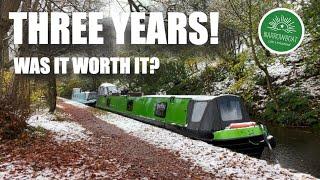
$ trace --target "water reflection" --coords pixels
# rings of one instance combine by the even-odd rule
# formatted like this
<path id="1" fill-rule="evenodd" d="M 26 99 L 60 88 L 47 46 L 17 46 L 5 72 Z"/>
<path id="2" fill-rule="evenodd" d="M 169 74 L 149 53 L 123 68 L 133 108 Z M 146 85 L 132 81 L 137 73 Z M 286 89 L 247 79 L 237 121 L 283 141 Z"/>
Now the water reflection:
<path id="1" fill-rule="evenodd" d="M 295 129 L 279 127 L 268 127 L 269 131 L 276 137 L 277 145 L 273 152 L 279 161 L 282 167 L 294 169 L 300 172 L 308 173 L 316 177 L 320 177 L 320 136 L 312 133 L 307 130 Z M 270 155 L 268 151 L 264 151 L 266 152 L 262 155 L 262 159 L 270 160 Z"/>

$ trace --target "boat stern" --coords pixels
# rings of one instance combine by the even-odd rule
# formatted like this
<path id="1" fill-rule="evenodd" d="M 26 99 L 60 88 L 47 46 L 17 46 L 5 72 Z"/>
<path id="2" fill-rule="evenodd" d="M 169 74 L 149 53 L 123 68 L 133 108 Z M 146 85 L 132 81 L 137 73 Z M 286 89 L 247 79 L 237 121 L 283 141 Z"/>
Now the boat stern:
<path id="1" fill-rule="evenodd" d="M 261 155 L 265 147 L 274 148 L 275 146 L 275 141 L 273 136 L 269 134 L 267 128 L 263 125 L 257 125 L 253 122 L 249 122 L 245 123 L 241 123 L 231 124 L 223 130 L 217 131 L 213 133 L 213 144 L 219 146 L 228 148 L 234 151 L 246 154 L 255 157 L 259 158 Z"/>

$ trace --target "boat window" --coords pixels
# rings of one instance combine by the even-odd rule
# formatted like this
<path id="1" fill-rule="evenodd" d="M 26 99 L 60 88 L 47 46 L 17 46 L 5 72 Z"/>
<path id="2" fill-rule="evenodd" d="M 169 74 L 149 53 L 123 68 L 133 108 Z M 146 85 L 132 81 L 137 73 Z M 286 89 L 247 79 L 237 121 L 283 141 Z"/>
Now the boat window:
<path id="1" fill-rule="evenodd" d="M 112 94 L 113 93 L 117 93 L 118 91 L 116 86 L 110 86 L 109 88 L 108 86 L 108 91 Z"/>
<path id="2" fill-rule="evenodd" d="M 97 97 L 97 93 L 95 92 L 90 92 L 88 95 L 87 99 L 90 100 L 98 98 Z"/>
<path id="3" fill-rule="evenodd" d="M 207 102 L 195 102 L 194 105 L 192 115 L 191 121 L 194 122 L 200 122 L 202 118 L 207 105 Z"/>
<path id="4" fill-rule="evenodd" d="M 105 87 L 99 87 L 98 92 L 99 95 L 105 95 L 104 88 Z"/>
<path id="5" fill-rule="evenodd" d="M 133 109 L 133 100 L 128 100 L 127 105 L 127 111 L 132 111 Z"/>
<path id="6" fill-rule="evenodd" d="M 219 104 L 221 119 L 224 121 L 231 121 L 242 120 L 242 114 L 240 102 L 237 100 L 221 100 Z"/>
<path id="7" fill-rule="evenodd" d="M 110 107 L 111 101 L 110 97 L 109 99 L 108 97 L 106 100 L 106 106 L 109 107 Z"/>
<path id="8" fill-rule="evenodd" d="M 160 102 L 162 103 L 157 103 L 156 105 L 155 112 L 155 116 L 156 116 L 164 118 L 166 116 L 167 104 L 166 102 Z"/>

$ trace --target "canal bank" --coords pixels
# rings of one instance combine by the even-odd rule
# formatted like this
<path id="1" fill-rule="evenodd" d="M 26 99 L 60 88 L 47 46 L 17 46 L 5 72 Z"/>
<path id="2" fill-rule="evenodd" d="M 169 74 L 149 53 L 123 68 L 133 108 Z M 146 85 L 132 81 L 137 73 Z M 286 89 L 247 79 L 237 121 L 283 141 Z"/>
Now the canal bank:
<path id="1" fill-rule="evenodd" d="M 60 104 L 62 109 L 69 114 L 78 114 L 79 108 L 83 110 L 108 124 L 111 124 L 127 133 L 127 134 L 135 137 L 151 145 L 163 150 L 167 150 L 179 156 L 179 159 L 186 161 L 194 165 L 190 168 L 200 167 L 205 172 L 214 175 L 215 179 L 314 179 L 314 177 L 308 175 L 300 172 L 293 172 L 278 165 L 269 164 L 265 161 L 254 158 L 238 153 L 233 152 L 227 149 L 214 146 L 201 141 L 193 140 L 179 134 L 174 133 L 170 131 L 133 120 L 122 116 L 93 108 L 85 108 L 82 104 L 61 98 Z M 80 119 L 79 123 L 85 126 L 92 126 L 95 124 L 90 120 L 87 125 L 81 123 L 84 122 Z M 155 156 L 151 154 L 145 153 L 147 159 L 149 155 Z M 172 170 L 168 169 L 168 173 Z M 101 123 L 101 121 L 96 121 Z"/>
<path id="2" fill-rule="evenodd" d="M 320 140 L 319 135 L 314 133 L 309 129 L 289 128 L 271 125 L 268 125 L 268 128 L 271 133 L 276 139 L 277 145 L 273 152 L 282 167 L 296 170 L 300 172 L 311 174 L 316 177 L 320 178 Z M 262 155 L 262 159 L 269 161 L 274 161 L 268 150 L 265 150 L 264 154 Z"/>
<path id="3" fill-rule="evenodd" d="M 28 143 L 28 146 L 9 143 L 0 146 L 0 156 L 4 158 L 0 163 L 0 179 L 100 179 L 208 179 L 316 179 L 310 175 L 294 171 L 275 165 L 267 163 L 267 161 L 254 158 L 222 148 L 211 145 L 201 141 L 193 140 L 179 134 L 160 128 L 143 123 L 115 114 L 93 108 L 65 99 L 59 99 L 57 117 L 39 111 L 30 117 L 28 121 L 29 125 L 48 135 L 45 136 L 37 136 L 38 138 Z"/>

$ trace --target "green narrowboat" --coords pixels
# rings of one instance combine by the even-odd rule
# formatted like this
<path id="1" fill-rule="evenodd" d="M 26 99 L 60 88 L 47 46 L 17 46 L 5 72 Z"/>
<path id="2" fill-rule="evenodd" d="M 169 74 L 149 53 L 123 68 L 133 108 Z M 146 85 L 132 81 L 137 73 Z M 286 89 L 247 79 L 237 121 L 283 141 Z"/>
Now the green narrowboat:
<path id="1" fill-rule="evenodd" d="M 259 158 L 267 144 L 274 147 L 275 143 L 273 136 L 269 135 L 265 126 L 250 122 L 250 118 L 240 97 L 233 95 L 207 96 L 181 95 L 154 95 L 135 97 L 124 95 L 100 95 L 97 100 L 96 107 L 138 120 L 147 123 L 171 130 L 194 139 L 201 140 L 219 146 L 228 148 L 237 152 L 244 153 Z"/>

